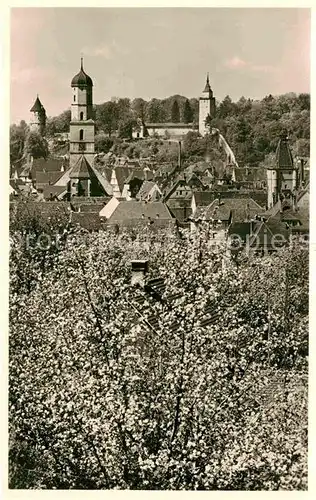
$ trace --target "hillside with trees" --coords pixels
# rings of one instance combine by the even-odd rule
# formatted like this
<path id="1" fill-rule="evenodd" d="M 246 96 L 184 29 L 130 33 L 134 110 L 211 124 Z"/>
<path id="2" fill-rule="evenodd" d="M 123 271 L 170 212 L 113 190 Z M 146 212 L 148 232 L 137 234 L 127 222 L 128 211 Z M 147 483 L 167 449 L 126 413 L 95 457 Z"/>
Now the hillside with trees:
<path id="1" fill-rule="evenodd" d="M 258 166 L 269 154 L 275 150 L 280 133 L 286 129 L 293 153 L 305 157 L 309 157 L 310 137 L 310 94 L 299 94 L 289 93 L 278 96 L 267 96 L 261 100 L 253 100 L 242 97 L 234 103 L 229 96 L 225 97 L 222 102 L 218 102 L 216 108 L 216 117 L 208 123 L 210 127 L 218 128 L 224 136 L 234 152 L 239 165 Z M 167 122 L 198 123 L 198 99 L 188 99 L 183 96 L 175 95 L 165 99 L 152 99 L 148 102 L 141 98 L 134 99 L 122 98 L 95 105 L 96 139 L 96 152 L 107 152 L 114 147 L 119 150 L 123 140 L 129 140 L 132 136 L 132 131 L 140 118 L 144 123 L 157 122 Z M 24 121 L 19 125 L 12 125 L 10 129 L 10 152 L 11 162 L 16 161 L 24 148 L 27 127 Z M 57 117 L 52 117 L 47 120 L 46 137 L 51 139 L 55 134 L 69 131 L 70 110 L 66 110 Z M 147 145 L 140 145 L 129 149 L 130 157 L 147 156 Z M 158 161 L 170 161 L 170 156 L 174 158 L 173 154 L 161 153 Z M 205 151 L 200 147 L 199 158 L 204 157 Z M 161 144 L 157 143 L 159 153 Z"/>

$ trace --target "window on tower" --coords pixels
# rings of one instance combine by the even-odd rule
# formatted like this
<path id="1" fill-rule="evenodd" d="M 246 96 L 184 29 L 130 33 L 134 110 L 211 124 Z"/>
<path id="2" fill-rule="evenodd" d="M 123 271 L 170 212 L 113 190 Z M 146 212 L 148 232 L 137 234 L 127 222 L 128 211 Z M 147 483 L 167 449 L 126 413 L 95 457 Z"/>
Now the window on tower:
<path id="1" fill-rule="evenodd" d="M 79 140 L 82 141 L 83 139 L 84 132 L 83 129 L 80 129 L 79 134 Z"/>
<path id="2" fill-rule="evenodd" d="M 83 118 L 83 112 L 80 112 L 80 119 L 82 122 Z"/>
<path id="3" fill-rule="evenodd" d="M 76 95 L 74 95 L 73 98 L 74 102 L 76 102 Z"/>

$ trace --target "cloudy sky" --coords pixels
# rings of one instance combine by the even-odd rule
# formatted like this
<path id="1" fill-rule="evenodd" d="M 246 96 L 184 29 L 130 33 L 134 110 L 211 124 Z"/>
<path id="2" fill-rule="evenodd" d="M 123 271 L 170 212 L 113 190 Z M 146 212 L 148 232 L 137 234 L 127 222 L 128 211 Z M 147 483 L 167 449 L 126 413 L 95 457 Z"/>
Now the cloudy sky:
<path id="1" fill-rule="evenodd" d="M 308 9 L 174 9 L 133 8 L 129 9 L 69 8 L 17 8 L 11 10 L 11 123 L 29 119 L 29 111 L 38 93 L 48 115 L 55 116 L 70 106 L 70 81 L 79 70 L 81 53 L 83 53 L 85 70 L 92 77 L 94 84 L 94 103 L 104 102 L 114 96 L 123 97 L 164 98 L 176 93 L 190 97 L 198 96 L 204 86 L 206 71 L 210 72 L 210 80 L 216 99 L 221 100 L 229 94 L 234 101 L 242 97 L 261 98 L 268 94 L 279 94 L 289 92 L 309 92 L 310 52 L 310 15 Z"/>

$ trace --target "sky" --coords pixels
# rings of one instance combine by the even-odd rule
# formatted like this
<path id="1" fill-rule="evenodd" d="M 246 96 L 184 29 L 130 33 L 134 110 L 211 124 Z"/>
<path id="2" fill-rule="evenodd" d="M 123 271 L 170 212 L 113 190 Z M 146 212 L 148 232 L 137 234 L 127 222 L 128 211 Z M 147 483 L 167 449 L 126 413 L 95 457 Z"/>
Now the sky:
<path id="1" fill-rule="evenodd" d="M 211 86 L 218 102 L 228 95 L 235 101 L 242 97 L 260 99 L 269 94 L 276 95 L 289 92 L 310 92 L 310 9 L 276 8 L 272 9 L 194 8 L 134 8 L 11 8 L 11 98 L 10 117 L 11 123 L 17 123 L 22 119 L 29 121 L 30 110 L 38 94 L 48 116 L 55 116 L 71 106 L 71 79 L 79 71 L 81 53 L 84 58 L 84 69 L 92 78 L 94 85 L 94 103 L 102 103 L 114 97 L 164 98 L 176 94 L 197 98 L 205 86 L 206 73 L 209 72 Z"/>

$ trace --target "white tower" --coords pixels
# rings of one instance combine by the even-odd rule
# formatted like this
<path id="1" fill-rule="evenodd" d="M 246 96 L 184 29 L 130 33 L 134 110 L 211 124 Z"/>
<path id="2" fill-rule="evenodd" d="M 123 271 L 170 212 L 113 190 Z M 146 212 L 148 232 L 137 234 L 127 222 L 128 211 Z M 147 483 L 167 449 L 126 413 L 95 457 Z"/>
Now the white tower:
<path id="1" fill-rule="evenodd" d="M 207 117 L 210 116 L 212 119 L 215 115 L 215 99 L 213 96 L 213 92 L 210 86 L 209 79 L 209 74 L 207 74 L 207 78 L 205 87 L 199 99 L 199 133 L 203 136 L 210 131 L 209 130 L 205 123 Z"/>
<path id="2" fill-rule="evenodd" d="M 84 155 L 89 164 L 93 165 L 94 156 L 95 152 L 94 147 L 95 125 L 93 118 L 93 104 L 92 93 L 93 83 L 91 78 L 83 71 L 83 58 L 81 58 L 81 68 L 79 73 L 75 75 L 71 82 L 72 92 L 71 112 L 70 133 L 70 167 L 76 164 L 80 157 Z"/>

